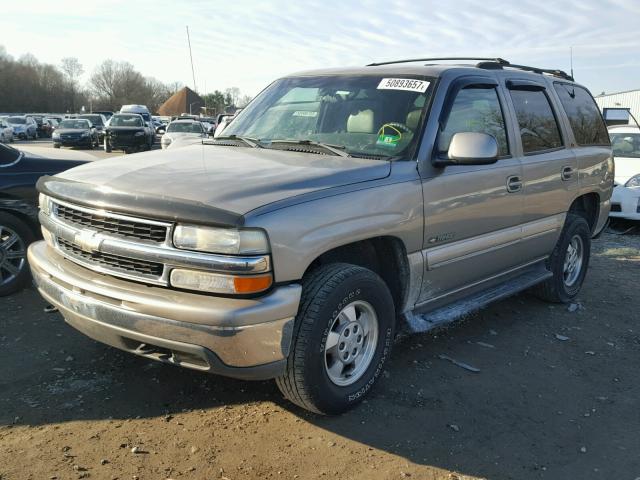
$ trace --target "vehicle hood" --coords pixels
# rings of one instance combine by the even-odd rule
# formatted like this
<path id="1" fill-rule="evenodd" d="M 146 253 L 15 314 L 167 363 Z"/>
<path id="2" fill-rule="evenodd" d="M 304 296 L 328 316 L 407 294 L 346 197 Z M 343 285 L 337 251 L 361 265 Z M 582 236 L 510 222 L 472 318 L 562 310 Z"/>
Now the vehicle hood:
<path id="1" fill-rule="evenodd" d="M 109 201 L 109 195 L 103 192 L 115 192 L 112 196 L 124 205 L 127 200 L 135 207 L 137 200 L 141 206 L 149 198 L 156 203 L 169 204 L 183 202 L 200 207 L 208 207 L 240 215 L 270 203 L 311 192 L 380 179 L 390 175 L 391 165 L 388 161 L 253 148 L 206 145 L 196 144 L 173 150 L 155 151 L 96 162 L 75 168 L 60 175 L 63 180 L 85 183 L 84 190 L 88 187 L 102 193 L 95 198 L 101 199 L 103 208 Z M 83 197 L 90 198 L 90 192 Z"/>
<path id="2" fill-rule="evenodd" d="M 55 130 L 55 133 L 62 134 L 80 134 L 84 133 L 89 132 L 89 129 L 77 129 L 63 128 L 59 128 Z"/>
<path id="3" fill-rule="evenodd" d="M 624 185 L 629 179 L 636 175 L 640 174 L 640 158 L 624 157 L 617 156 L 614 158 L 615 166 L 615 184 Z"/>
<path id="4" fill-rule="evenodd" d="M 114 132 L 123 131 L 127 132 L 134 131 L 143 131 L 144 127 L 141 126 L 137 127 L 118 126 L 114 127 L 110 126 L 106 128 L 110 131 L 116 131 Z"/>
<path id="5" fill-rule="evenodd" d="M 204 135 L 202 133 L 186 132 L 166 132 L 164 138 L 178 139 L 179 138 L 190 138 L 188 137 L 195 138 L 203 138 Z"/>

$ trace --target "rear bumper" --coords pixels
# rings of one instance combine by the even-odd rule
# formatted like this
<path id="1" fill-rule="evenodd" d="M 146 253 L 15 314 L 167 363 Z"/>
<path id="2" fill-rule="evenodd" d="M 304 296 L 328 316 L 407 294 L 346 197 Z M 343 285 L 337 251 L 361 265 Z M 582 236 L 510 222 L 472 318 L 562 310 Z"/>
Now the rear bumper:
<path id="1" fill-rule="evenodd" d="M 612 208 L 609 216 L 611 217 L 622 218 L 632 220 L 640 220 L 640 188 L 635 187 L 631 188 L 620 186 L 616 186 L 613 191 L 611 202 L 612 204 Z"/>
<path id="2" fill-rule="evenodd" d="M 28 257 L 35 283 L 43 297 L 57 307 L 68 323 L 91 338 L 123 350 L 152 359 L 207 372 L 243 379 L 265 379 L 275 377 L 283 373 L 291 343 L 294 318 L 297 312 L 301 289 L 299 285 L 284 286 L 259 299 L 235 299 L 216 297 L 149 286 L 114 278 L 87 270 L 62 257 L 43 242 L 35 242 L 29 249 Z"/>

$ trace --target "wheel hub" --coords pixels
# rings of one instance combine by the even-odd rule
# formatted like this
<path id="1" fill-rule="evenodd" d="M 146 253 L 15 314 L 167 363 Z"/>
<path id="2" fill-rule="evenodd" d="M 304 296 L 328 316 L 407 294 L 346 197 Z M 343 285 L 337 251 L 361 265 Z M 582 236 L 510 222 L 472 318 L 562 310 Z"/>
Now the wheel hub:
<path id="1" fill-rule="evenodd" d="M 23 240 L 15 231 L 5 226 L 0 225 L 0 285 L 7 284 L 19 275 L 26 263 L 26 248 Z"/>
<path id="2" fill-rule="evenodd" d="M 338 348 L 338 356 L 340 361 L 344 364 L 348 364 L 355 360 L 362 350 L 362 346 L 364 341 L 363 330 L 362 326 L 358 321 L 346 323 L 340 330 Z"/>
<path id="3" fill-rule="evenodd" d="M 572 286 L 576 283 L 581 273 L 583 262 L 584 249 L 582 240 L 580 236 L 574 235 L 569 242 L 565 256 L 563 268 L 563 277 L 565 285 Z"/>
<path id="4" fill-rule="evenodd" d="M 378 322 L 376 313 L 371 304 L 361 300 L 350 303 L 342 309 L 333 321 L 325 345 L 325 370 L 330 380 L 338 386 L 346 386 L 354 383 L 362 377 L 367 370 L 373 359 L 378 341 Z"/>

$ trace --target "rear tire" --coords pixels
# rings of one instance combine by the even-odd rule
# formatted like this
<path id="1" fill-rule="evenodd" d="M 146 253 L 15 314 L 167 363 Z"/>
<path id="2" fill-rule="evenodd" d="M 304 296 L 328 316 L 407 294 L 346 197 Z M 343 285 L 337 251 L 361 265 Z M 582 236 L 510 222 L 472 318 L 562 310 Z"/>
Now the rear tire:
<path id="1" fill-rule="evenodd" d="M 578 295 L 587 272 L 590 257 L 591 241 L 591 230 L 584 217 L 568 212 L 563 230 L 554 250 L 548 261 L 548 267 L 554 276 L 533 288 L 533 293 L 543 300 L 555 303 L 569 303 Z"/>
<path id="2" fill-rule="evenodd" d="M 303 279 L 303 291 L 298 314 L 295 323 L 291 350 L 287 360 L 286 373 L 276 379 L 277 385 L 286 398 L 301 407 L 320 414 L 339 414 L 357 405 L 372 388 L 391 352 L 394 335 L 395 311 L 392 297 L 384 281 L 373 271 L 350 264 L 339 263 L 321 266 Z"/>
<path id="3" fill-rule="evenodd" d="M 28 245 L 36 239 L 34 233 L 28 225 L 20 219 L 6 212 L 0 212 L 0 297 L 8 295 L 18 291 L 28 284 L 30 277 L 26 254 Z"/>

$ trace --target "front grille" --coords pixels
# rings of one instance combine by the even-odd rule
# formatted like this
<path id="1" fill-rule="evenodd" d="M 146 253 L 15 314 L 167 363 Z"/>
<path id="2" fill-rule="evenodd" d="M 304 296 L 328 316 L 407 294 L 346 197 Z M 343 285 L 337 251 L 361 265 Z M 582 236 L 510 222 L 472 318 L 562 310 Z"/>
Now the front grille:
<path id="1" fill-rule="evenodd" d="M 106 216 L 78 209 L 61 204 L 57 204 L 55 207 L 56 216 L 61 219 L 72 224 L 90 228 L 99 232 L 105 232 L 125 237 L 133 238 L 161 243 L 165 241 L 167 236 L 167 227 L 162 225 L 155 225 L 118 217 Z"/>
<path id="2" fill-rule="evenodd" d="M 161 277 L 163 273 L 164 268 L 163 264 L 128 258 L 115 255 L 98 252 L 86 252 L 74 244 L 58 237 L 57 242 L 60 249 L 71 257 L 82 260 L 94 265 L 101 266 L 123 273 L 134 275 L 141 275 L 147 277 Z"/>
<path id="3" fill-rule="evenodd" d="M 612 203 L 611 206 L 611 212 L 621 212 L 621 205 L 617 203 Z"/>

